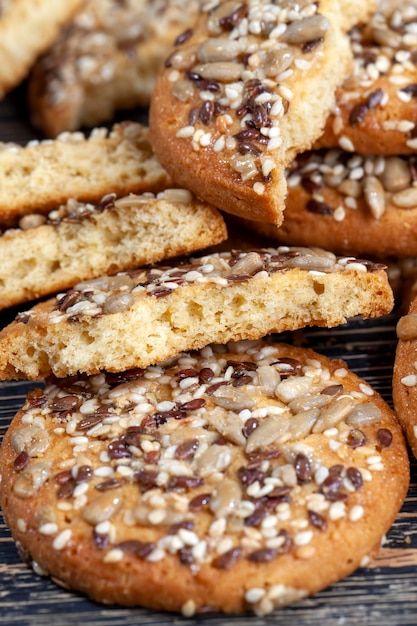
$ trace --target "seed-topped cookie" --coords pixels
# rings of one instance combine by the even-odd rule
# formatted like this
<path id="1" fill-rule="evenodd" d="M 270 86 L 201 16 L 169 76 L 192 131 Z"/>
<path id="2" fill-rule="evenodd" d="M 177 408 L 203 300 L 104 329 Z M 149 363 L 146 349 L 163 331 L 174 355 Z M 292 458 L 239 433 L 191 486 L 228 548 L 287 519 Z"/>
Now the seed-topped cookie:
<path id="1" fill-rule="evenodd" d="M 284 169 L 298 152 L 309 148 L 320 135 L 334 97 L 335 88 L 343 80 L 351 59 L 350 45 L 342 29 L 350 20 L 344 16 L 339 3 L 326 0 L 319 2 L 281 0 L 273 4 L 257 0 L 241 2 L 207 3 L 195 28 L 186 30 L 178 39 L 156 83 L 152 98 L 150 112 L 151 139 L 156 153 L 164 166 L 178 184 L 189 187 L 194 193 L 227 212 L 250 219 L 281 224 L 286 192 Z M 356 19 L 367 12 L 368 3 L 361 3 Z"/>
<path id="2" fill-rule="evenodd" d="M 417 256 L 417 159 L 415 155 L 401 156 L 364 156 L 335 148 L 330 150 L 310 151 L 298 156 L 286 170 L 288 193 L 286 204 L 285 219 L 281 227 L 259 222 L 247 222 L 250 230 L 267 236 L 277 241 L 291 245 L 319 246 L 340 254 L 370 255 L 379 258 L 389 257 L 400 258 Z"/>
<path id="3" fill-rule="evenodd" d="M 37 57 L 51 45 L 58 36 L 60 30 L 82 4 L 83 0 L 67 0 L 63 2 L 56 2 L 52 0 L 2 0 L 0 8 L 0 99 L 15 87 L 26 77 Z"/>
<path id="4" fill-rule="evenodd" d="M 36 212 L 45 214 L 71 198 L 87 202 L 98 202 L 106 193 L 115 192 L 118 196 L 146 191 L 156 192 L 170 185 L 170 178 L 155 156 L 149 142 L 149 128 L 137 123 L 127 121 L 114 126 L 109 131 L 105 128 L 94 128 L 87 138 L 82 132 L 64 133 L 54 140 L 32 141 L 23 147 L 13 143 L 0 143 L 0 174 L 2 181 L 2 192 L 0 200 L 0 225 L 15 226 L 21 216 Z"/>
<path id="5" fill-rule="evenodd" d="M 104 369 L 115 372 L 134 367 L 144 367 L 175 355 L 182 350 L 199 349 L 210 343 L 222 343 L 244 339 L 257 339 L 269 333 L 300 328 L 310 325 L 337 326 L 353 316 L 374 317 L 388 313 L 393 307 L 393 295 L 383 266 L 349 257 L 339 258 L 325 250 L 282 246 L 278 248 L 223 252 L 187 259 L 180 264 L 158 265 L 80 283 L 70 290 L 19 314 L 15 320 L 0 333 L 0 378 L 41 378 L 51 373 L 62 377 L 80 372 L 97 373 Z"/>
<path id="6" fill-rule="evenodd" d="M 204 347 L 200 352 L 182 353 L 165 363 L 121 373 L 47 381 L 45 389 L 33 389 L 5 435 L 0 454 L 2 473 L 1 506 L 13 536 L 28 562 L 66 588 L 78 590 L 101 602 L 182 612 L 186 616 L 213 611 L 232 613 L 250 611 L 263 615 L 318 591 L 352 572 L 374 554 L 393 522 L 406 495 L 409 479 L 408 457 L 403 435 L 394 413 L 370 385 L 353 374 L 342 360 L 332 361 L 312 351 L 269 341 Z"/>
<path id="7" fill-rule="evenodd" d="M 417 395 L 417 298 L 414 291 L 414 297 L 407 312 L 399 318 L 396 330 L 398 338 L 398 343 L 395 356 L 393 379 L 393 399 L 398 418 L 405 432 L 413 453 L 417 458 L 417 414 L 416 409 Z"/>
<path id="8" fill-rule="evenodd" d="M 54 44 L 36 63 L 31 73 L 28 86 L 29 104 L 32 121 L 49 136 L 54 137 L 64 131 L 73 131 L 83 127 L 96 126 L 111 119 L 117 110 L 140 105 L 148 105 L 156 77 L 164 60 L 178 35 L 193 24 L 202 0 L 103 0 L 87 0 L 74 18 L 60 34 Z"/>
<path id="9" fill-rule="evenodd" d="M 368 154 L 398 155 L 416 153 L 417 147 L 417 0 L 409 0 L 405 2 L 389 2 L 373 15 L 367 24 L 353 28 L 350 33 L 351 44 L 354 57 L 353 70 L 336 92 L 336 105 L 327 121 L 324 133 L 318 142 L 317 147 L 327 147 L 338 146 L 346 150 Z"/>
<path id="10" fill-rule="evenodd" d="M 98 204 L 84 203 L 71 199 L 45 216 L 37 213 L 20 218 L 19 228 L 6 229 L 0 236 L 0 309 L 68 289 L 81 280 L 91 279 L 106 273 L 113 273 L 196 251 L 223 241 L 227 236 L 226 226 L 222 217 L 216 209 L 195 199 L 187 189 L 167 189 L 155 195 L 149 192 L 139 195 L 132 194 L 119 198 L 113 193 L 106 194 Z"/>

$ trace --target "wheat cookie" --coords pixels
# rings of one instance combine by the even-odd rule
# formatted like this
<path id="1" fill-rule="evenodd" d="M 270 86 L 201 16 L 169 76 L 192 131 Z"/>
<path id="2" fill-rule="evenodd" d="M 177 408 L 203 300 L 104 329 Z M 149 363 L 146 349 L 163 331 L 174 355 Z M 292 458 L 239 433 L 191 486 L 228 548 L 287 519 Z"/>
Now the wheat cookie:
<path id="1" fill-rule="evenodd" d="M 33 67 L 28 84 L 29 109 L 33 124 L 41 129 L 47 136 L 54 137 L 64 131 L 73 131 L 83 127 L 93 127 L 112 119 L 117 110 L 148 105 L 156 77 L 177 36 L 193 24 L 202 1 L 198 0 L 129 0 L 122 2 L 115 0 L 87 0 L 73 19 L 61 32 L 58 38 Z"/>
<path id="2" fill-rule="evenodd" d="M 273 5 L 262 0 L 248 0 L 244 2 L 223 2 L 202 11 L 195 28 L 187 30 L 179 37 L 156 82 L 150 105 L 151 141 L 158 158 L 179 185 L 188 187 L 197 195 L 225 211 L 238 216 L 279 225 L 282 221 L 286 191 L 284 169 L 298 152 L 308 149 L 320 135 L 334 98 L 334 91 L 350 67 L 351 53 L 348 39 L 343 30 L 342 12 L 339 3 L 330 1 L 294 3 L 289 0 L 281 0 Z"/>
<path id="3" fill-rule="evenodd" d="M 394 407 L 404 431 L 413 454 L 417 457 L 417 415 L 416 411 L 417 393 L 417 371 L 416 367 L 417 357 L 417 298 L 414 291 L 414 298 L 411 302 L 408 311 L 399 318 L 396 329 L 398 341 L 395 357 L 393 377 L 393 395 Z"/>
<path id="4" fill-rule="evenodd" d="M 115 192 L 118 196 L 146 191 L 156 192 L 170 185 L 171 180 L 155 156 L 149 141 L 149 128 L 135 122 L 126 121 L 115 125 L 109 130 L 105 128 L 94 128 L 87 137 L 82 132 L 63 133 L 54 140 L 33 140 L 23 146 L 12 143 L 0 143 L 0 175 L 2 182 L 0 204 L 0 225 L 16 226 L 20 217 L 35 212 L 45 214 L 71 198 L 86 202 L 98 202 L 106 193 Z"/>
<path id="5" fill-rule="evenodd" d="M 0 98 L 17 86 L 28 74 L 31 67 L 39 55 L 47 49 L 55 40 L 64 24 L 71 19 L 76 10 L 81 6 L 83 0 L 67 0 L 59 2 L 51 0 L 2 0 L 0 10 Z"/>
<path id="6" fill-rule="evenodd" d="M 118 198 L 115 193 L 106 194 L 96 205 L 81 203 L 72 199 L 46 216 L 37 214 L 27 215 L 20 220 L 20 228 L 7 229 L 0 237 L 0 309 L 52 294 L 69 288 L 81 281 L 190 253 L 221 242 L 228 236 L 223 218 L 216 209 L 195 199 L 187 189 L 167 189 L 156 195 L 148 192 L 140 195 L 131 195 Z"/>
<path id="7" fill-rule="evenodd" d="M 240 342 L 225 346 L 207 346 L 198 352 L 185 352 L 164 363 L 127 372 L 47 381 L 45 389 L 33 389 L 5 435 L 0 454 L 2 481 L 1 506 L 21 554 L 36 570 L 50 575 L 55 582 L 107 604 L 138 605 L 191 615 L 212 611 L 231 613 L 249 611 L 262 615 L 312 594 L 351 573 L 377 551 L 383 536 L 392 525 L 406 494 L 409 481 L 408 457 L 402 432 L 392 410 L 366 382 L 353 374 L 342 360 L 332 361 L 310 350 L 270 341 Z"/>
<path id="8" fill-rule="evenodd" d="M 336 149 L 309 151 L 296 158 L 286 171 L 288 190 L 284 222 L 281 227 L 259 222 L 246 222 L 251 230 L 281 243 L 324 247 L 338 254 L 366 255 L 379 258 L 393 257 L 398 259 L 417 256 L 417 159 L 416 155 L 400 156 L 363 156 Z"/>
<path id="9" fill-rule="evenodd" d="M 353 69 L 336 92 L 336 102 L 328 119 L 322 136 L 315 147 L 341 147 L 345 150 L 367 154 L 397 155 L 417 153 L 417 0 L 409 0 L 405 2 L 389 3 L 374 14 L 367 24 L 355 27 L 349 32 L 354 59 Z"/>
<path id="10" fill-rule="evenodd" d="M 257 339 L 267 334 L 314 325 L 329 327 L 339 325 L 357 314 L 367 318 L 386 314 L 392 309 L 394 297 L 383 265 L 365 261 L 357 261 L 352 257 L 337 257 L 325 250 L 283 247 L 267 249 L 219 252 L 186 259 L 179 263 L 157 265 L 79 283 L 70 290 L 19 314 L 0 334 L 0 379 L 26 378 L 31 379 L 42 378 L 51 373 L 61 378 L 78 372 L 94 374 L 103 370 L 118 371 L 135 367 L 144 367 L 173 356 L 182 350 L 199 349 L 210 343 L 223 343 L 245 339 Z"/>

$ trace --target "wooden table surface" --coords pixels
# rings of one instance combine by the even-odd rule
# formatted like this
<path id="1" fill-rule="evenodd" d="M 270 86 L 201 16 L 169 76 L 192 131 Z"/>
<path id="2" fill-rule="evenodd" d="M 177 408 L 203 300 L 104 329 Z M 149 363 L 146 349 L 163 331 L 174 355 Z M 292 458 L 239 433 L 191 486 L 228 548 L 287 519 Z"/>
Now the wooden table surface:
<path id="1" fill-rule="evenodd" d="M 417 626 L 417 464 L 410 454 L 411 470 L 411 484 L 407 498 L 377 558 L 347 578 L 316 595 L 266 617 L 206 615 L 190 618 L 140 609 L 127 609 L 101 606 L 81 596 L 62 589 L 46 578 L 38 577 L 20 560 L 8 530 L 0 515 L 0 619 L 2 624 L 17 626 L 51 626 L 84 625 L 93 626 L 162 625 L 169 624 L 193 626 L 197 624 L 243 626 L 262 626 L 268 624 L 279 626 Z M 283 335 L 283 340 L 311 347 L 327 356 L 345 359 L 350 368 L 369 382 L 392 406 L 391 379 L 396 344 L 395 327 L 398 316 L 395 312 L 385 318 L 372 321 L 353 320 L 341 327 L 332 330 L 312 328 Z M 24 90 L 18 89 L 0 104 L 0 141 L 14 141 L 21 143 L 39 136 L 29 124 L 24 102 Z M 4 433 L 10 420 L 20 407 L 29 386 L 28 382 L 0 383 L 0 438 Z M 17 312 L 11 309 L 0 316 L 0 326 L 8 323 Z M 143 118 L 143 111 L 129 115 L 134 119 Z"/>

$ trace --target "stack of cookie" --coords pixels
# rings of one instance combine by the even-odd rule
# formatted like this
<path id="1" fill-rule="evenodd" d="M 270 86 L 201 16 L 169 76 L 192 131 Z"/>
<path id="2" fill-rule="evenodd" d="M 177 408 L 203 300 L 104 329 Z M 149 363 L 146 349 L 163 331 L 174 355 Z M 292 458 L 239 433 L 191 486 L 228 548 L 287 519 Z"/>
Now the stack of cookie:
<path id="1" fill-rule="evenodd" d="M 312 2 L 223 1 L 198 4 L 195 23 L 179 34 L 152 91 L 150 130 L 127 122 L 107 132 L 95 129 L 89 138 L 75 131 L 23 148 L 7 145 L 0 155 L 3 172 L 14 172 L 21 195 L 0 209 L 5 230 L 0 245 L 19 248 L 19 259 L 3 262 L 5 289 L 3 308 L 52 293 L 57 294 L 21 313 L 0 334 L 0 379 L 46 380 L 31 392 L 5 435 L 0 453 L 2 509 L 20 550 L 35 570 L 100 602 L 178 611 L 187 616 L 209 611 L 267 613 L 328 586 L 363 564 L 378 547 L 401 507 L 410 482 L 406 444 L 394 413 L 374 389 L 347 369 L 346 364 L 279 341 L 270 334 L 316 325 L 331 328 L 357 315 L 367 318 L 389 314 L 394 304 L 385 266 L 334 248 L 332 240 L 293 242 L 284 238 L 278 245 L 244 250 L 226 249 L 189 255 L 227 239 L 225 225 L 219 209 L 279 238 L 289 218 L 294 175 L 314 194 L 320 175 L 359 181 L 346 175 L 339 147 L 323 159 L 328 171 L 317 166 L 317 156 L 303 156 L 319 139 L 335 97 L 352 65 L 352 45 L 346 32 L 376 10 L 373 2 L 349 0 Z M 367 204 L 382 201 L 370 189 Z M 365 173 L 377 185 L 375 169 Z M 337 130 L 341 122 L 327 123 Z"/>

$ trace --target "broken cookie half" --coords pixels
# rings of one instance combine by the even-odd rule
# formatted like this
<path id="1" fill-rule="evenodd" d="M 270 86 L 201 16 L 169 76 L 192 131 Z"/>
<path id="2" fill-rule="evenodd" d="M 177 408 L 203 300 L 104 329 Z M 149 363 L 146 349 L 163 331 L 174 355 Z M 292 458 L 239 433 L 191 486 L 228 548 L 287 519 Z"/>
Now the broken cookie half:
<path id="1" fill-rule="evenodd" d="M 210 343 L 222 343 L 244 339 L 257 339 L 270 333 L 296 329 L 314 325 L 330 327 L 340 325 L 353 316 L 374 317 L 386 314 L 392 310 L 393 296 L 384 266 L 351 257 L 341 257 L 317 248 L 293 248 L 283 246 L 276 248 L 215 253 L 186 260 L 179 264 L 162 264 L 78 283 L 71 290 L 19 314 L 16 319 L 0 333 L 0 379 L 22 378 L 35 379 L 52 374 L 62 377 L 82 372 L 93 374 L 106 370 L 115 372 L 135 367 L 144 367 L 176 355 L 182 350 L 199 349 Z"/>

